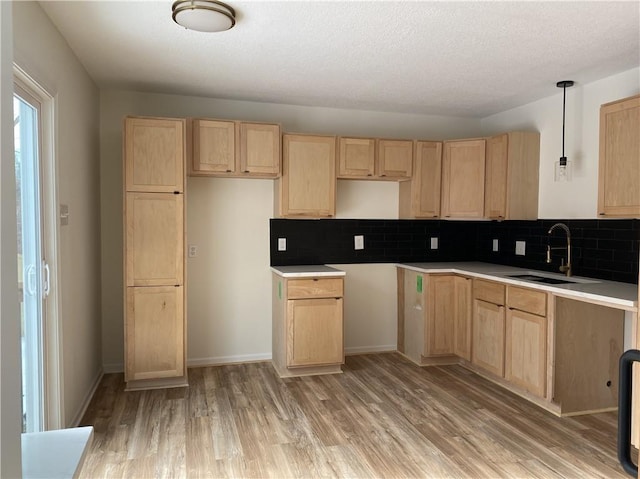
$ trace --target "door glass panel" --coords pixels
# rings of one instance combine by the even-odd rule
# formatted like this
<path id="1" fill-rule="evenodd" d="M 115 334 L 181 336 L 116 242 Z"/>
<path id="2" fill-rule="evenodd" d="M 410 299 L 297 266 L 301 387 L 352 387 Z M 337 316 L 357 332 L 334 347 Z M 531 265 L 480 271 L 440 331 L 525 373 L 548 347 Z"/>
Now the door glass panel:
<path id="1" fill-rule="evenodd" d="M 43 279 L 45 267 L 43 260 L 41 234 L 38 117 L 38 104 L 31 104 L 20 96 L 14 95 L 14 130 L 18 240 L 18 278 L 20 295 L 22 367 L 22 414 L 23 432 L 37 432 L 43 429 L 43 372 L 42 329 L 44 285 Z"/>

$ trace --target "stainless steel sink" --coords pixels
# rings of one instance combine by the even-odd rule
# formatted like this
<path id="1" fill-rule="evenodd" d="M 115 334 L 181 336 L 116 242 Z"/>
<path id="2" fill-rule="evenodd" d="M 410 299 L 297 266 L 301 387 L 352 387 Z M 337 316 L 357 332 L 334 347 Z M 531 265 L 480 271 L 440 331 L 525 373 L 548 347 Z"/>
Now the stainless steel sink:
<path id="1" fill-rule="evenodd" d="M 518 274 L 514 275 L 506 275 L 511 278 L 521 279 L 527 281 L 532 281 L 540 283 L 553 284 L 573 284 L 577 282 L 569 280 L 564 279 L 554 278 L 544 276 L 540 276 L 531 274 Z"/>

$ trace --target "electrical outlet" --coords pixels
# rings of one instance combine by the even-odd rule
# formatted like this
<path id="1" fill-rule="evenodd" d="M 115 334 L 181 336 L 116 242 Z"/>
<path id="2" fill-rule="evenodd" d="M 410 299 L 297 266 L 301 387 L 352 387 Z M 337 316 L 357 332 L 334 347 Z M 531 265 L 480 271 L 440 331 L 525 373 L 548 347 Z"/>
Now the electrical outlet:
<path id="1" fill-rule="evenodd" d="M 287 247 L 286 244 L 286 238 L 278 238 L 278 251 L 286 251 Z"/>
<path id="2" fill-rule="evenodd" d="M 498 252 L 499 250 L 499 240 L 497 239 L 493 239 L 492 246 L 492 251 L 494 252 Z"/>
<path id="3" fill-rule="evenodd" d="M 430 240 L 430 249 L 433 250 L 437 250 L 438 248 L 438 237 L 431 237 Z"/>
<path id="4" fill-rule="evenodd" d="M 516 241 L 515 252 L 516 256 L 517 255 L 525 256 L 526 246 L 526 242 L 524 241 Z"/>
<path id="5" fill-rule="evenodd" d="M 188 246 L 188 257 L 191 258 L 197 257 L 198 250 L 197 245 L 194 245 L 192 244 Z"/>
<path id="6" fill-rule="evenodd" d="M 354 249 L 357 250 L 363 250 L 364 248 L 364 236 L 362 235 L 355 235 L 354 238 Z"/>

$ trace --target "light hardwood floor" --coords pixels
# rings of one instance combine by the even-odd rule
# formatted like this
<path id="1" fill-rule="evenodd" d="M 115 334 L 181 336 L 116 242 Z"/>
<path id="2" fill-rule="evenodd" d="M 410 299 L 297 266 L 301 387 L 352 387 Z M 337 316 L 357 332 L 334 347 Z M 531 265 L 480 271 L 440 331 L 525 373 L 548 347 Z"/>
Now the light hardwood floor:
<path id="1" fill-rule="evenodd" d="M 343 374 L 280 380 L 269 362 L 189 369 L 189 388 L 124 393 L 123 377 L 119 374 L 105 375 L 81 424 L 95 426 L 95 439 L 82 471 L 83 478 L 220 477 L 284 478 L 353 477 L 361 478 L 520 477 L 626 477 L 616 462 L 616 414 L 610 413 L 572 418 L 558 418 L 459 366 L 419 368 L 395 353 L 347 356 Z"/>

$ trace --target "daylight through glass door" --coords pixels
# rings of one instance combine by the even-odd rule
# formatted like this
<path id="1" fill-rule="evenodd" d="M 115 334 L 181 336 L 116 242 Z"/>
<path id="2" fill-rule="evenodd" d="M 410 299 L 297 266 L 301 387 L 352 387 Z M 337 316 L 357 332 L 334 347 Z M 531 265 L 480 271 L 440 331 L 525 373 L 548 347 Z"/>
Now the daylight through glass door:
<path id="1" fill-rule="evenodd" d="M 49 289 L 48 266 L 43 260 L 41 208 L 40 153 L 39 128 L 39 102 L 17 90 L 14 99 L 14 130 L 17 214 L 18 286 L 20 294 L 22 368 L 22 414 L 23 432 L 35 432 L 43 430 L 44 391 L 43 382 L 43 323 L 44 309 L 43 304 Z"/>

